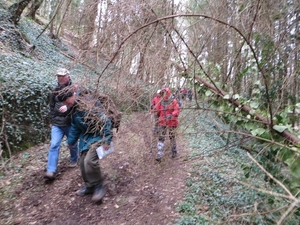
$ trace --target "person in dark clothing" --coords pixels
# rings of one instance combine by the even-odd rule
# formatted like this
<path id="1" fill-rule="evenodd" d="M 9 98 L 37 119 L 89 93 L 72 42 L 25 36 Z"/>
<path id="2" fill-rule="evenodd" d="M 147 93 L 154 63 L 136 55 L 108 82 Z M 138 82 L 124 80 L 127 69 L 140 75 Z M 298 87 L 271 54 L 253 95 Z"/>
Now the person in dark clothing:
<path id="1" fill-rule="evenodd" d="M 97 147 L 102 146 L 105 151 L 109 149 L 112 142 L 113 134 L 113 127 L 111 119 L 104 114 L 102 109 L 103 109 L 100 101 L 88 95 L 81 97 L 80 91 L 60 94 L 58 98 L 62 101 L 69 107 L 73 107 L 71 127 L 68 139 L 68 145 L 70 149 L 76 144 L 79 138 L 80 162 L 80 169 L 82 178 L 85 184 L 83 187 L 76 192 L 77 195 L 82 196 L 90 194 L 93 194 L 92 199 L 93 202 L 97 202 L 102 199 L 106 192 L 103 178 L 101 173 L 98 156 L 96 151 Z"/>
<path id="2" fill-rule="evenodd" d="M 189 88 L 187 92 L 187 94 L 189 101 L 192 101 L 192 90 Z"/>
<path id="3" fill-rule="evenodd" d="M 71 87 L 72 83 L 68 69 L 60 68 L 56 73 L 58 84 L 54 89 L 51 94 L 50 101 L 50 117 L 51 137 L 51 141 L 50 148 L 48 152 L 47 172 L 43 175 L 47 179 L 54 179 L 57 168 L 59 157 L 60 150 L 60 146 L 64 136 L 68 137 L 71 126 L 71 118 L 70 113 L 72 108 L 57 100 L 56 98 L 60 91 L 67 87 Z M 70 151 L 70 162 L 69 167 L 75 167 L 77 164 L 79 154 L 77 144 L 74 144 Z"/>
<path id="4" fill-rule="evenodd" d="M 182 107 L 182 99 L 181 94 L 180 87 L 178 87 L 174 94 L 174 97 L 177 101 L 179 105 L 179 107 Z"/>

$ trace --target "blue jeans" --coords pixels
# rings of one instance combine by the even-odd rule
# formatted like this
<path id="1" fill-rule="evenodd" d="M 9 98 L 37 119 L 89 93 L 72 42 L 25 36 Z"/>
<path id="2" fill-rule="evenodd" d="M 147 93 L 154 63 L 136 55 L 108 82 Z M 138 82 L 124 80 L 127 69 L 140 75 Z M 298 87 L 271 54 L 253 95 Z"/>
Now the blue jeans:
<path id="1" fill-rule="evenodd" d="M 47 171 L 50 172 L 56 172 L 59 156 L 61 143 L 64 136 L 65 134 L 68 138 L 69 132 L 71 127 L 69 126 L 64 127 L 52 126 L 51 131 L 51 144 L 50 148 L 48 152 L 48 156 Z M 70 150 L 70 161 L 73 162 L 77 162 L 79 153 L 78 150 L 78 144 L 76 143 Z"/>

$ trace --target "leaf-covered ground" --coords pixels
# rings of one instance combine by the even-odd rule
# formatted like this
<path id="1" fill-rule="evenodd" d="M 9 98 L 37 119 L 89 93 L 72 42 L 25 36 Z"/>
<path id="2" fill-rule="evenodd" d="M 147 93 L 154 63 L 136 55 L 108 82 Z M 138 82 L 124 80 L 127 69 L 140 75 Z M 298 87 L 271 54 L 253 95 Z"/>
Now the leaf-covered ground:
<path id="1" fill-rule="evenodd" d="M 244 177 L 242 168 L 253 166 L 245 151 L 237 147 L 241 144 L 241 139 L 237 136 L 229 135 L 227 127 L 211 112 L 197 109 L 193 102 L 184 105 L 180 119 L 180 128 L 178 134 L 178 148 L 179 156 L 175 159 L 171 159 L 170 149 L 166 149 L 166 154 L 162 163 L 157 163 L 154 159 L 156 151 L 156 138 L 152 133 L 153 120 L 148 112 L 134 113 L 123 117 L 122 124 L 120 130 L 115 136 L 115 152 L 101 161 L 101 166 L 107 182 L 107 192 L 101 204 L 95 204 L 91 202 L 91 196 L 78 197 L 75 192 L 83 185 L 78 167 L 72 169 L 67 167 L 69 154 L 66 145 L 62 145 L 57 177 L 53 182 L 46 182 L 43 177 L 47 160 L 48 143 L 33 147 L 13 156 L 10 162 L 1 161 L 0 190 L 0 224 L 20 224 L 24 225 L 35 224 L 65 225 L 114 224 L 118 225 L 147 224 L 155 225 L 160 224 L 274 224 L 284 212 L 284 207 L 272 214 L 276 205 L 272 208 L 268 202 L 268 196 L 259 194 L 246 186 L 236 182 Z M 51 75 L 56 68 L 70 63 L 64 55 L 68 55 L 69 51 L 60 41 L 48 39 L 45 34 L 36 39 L 42 29 L 31 21 L 29 23 L 21 22 L 22 26 L 14 27 L 3 19 L 5 12 L 0 10 L 0 24 L 3 29 L 0 38 L 0 73 L 10 74 L 42 73 Z M 255 180 L 248 181 L 249 185 L 268 189 L 269 185 L 263 181 L 264 177 L 257 168 L 251 167 L 257 176 Z M 18 28 L 22 28 L 22 33 L 27 35 L 32 42 L 26 45 L 19 34 Z M 36 48 L 34 55 L 28 55 L 28 48 L 34 44 Z M 81 67 L 73 70 L 75 74 L 81 74 Z"/>
<path id="2" fill-rule="evenodd" d="M 53 182 L 47 182 L 43 177 L 47 161 L 48 143 L 33 147 L 13 156 L 10 161 L 3 160 L 1 165 L 0 186 L 0 224 L 71 224 L 166 224 L 170 222 L 175 222 L 179 215 L 176 211 L 177 206 L 184 195 L 185 185 L 184 183 L 188 172 L 188 161 L 185 160 L 188 150 L 186 143 L 180 140 L 184 137 L 178 135 L 179 156 L 175 159 L 171 159 L 170 149 L 166 150 L 165 159 L 160 163 L 154 161 L 156 140 L 152 133 L 152 124 L 151 117 L 147 112 L 128 117 L 124 116 L 120 130 L 115 136 L 115 152 L 100 162 L 107 182 L 107 192 L 101 204 L 95 204 L 91 202 L 91 196 L 78 197 L 75 192 L 83 185 L 78 167 L 72 169 L 67 167 L 69 154 L 66 146 L 62 146 L 57 176 Z M 2 33 L 0 37 L 1 49 L 0 53 L 1 59 L 0 65 L 1 73 L 15 75 L 29 73 L 50 75 L 59 67 L 71 64 L 65 56 L 70 53 L 59 40 L 53 40 L 47 37 L 47 33 L 38 38 L 42 28 L 37 26 L 33 21 L 20 20 L 20 26 L 13 26 L 8 19 L 6 10 L 0 10 Z M 32 45 L 36 47 L 32 56 L 29 49 Z M 26 43 L 20 32 L 27 37 L 30 43 Z M 80 67 L 73 72 L 81 74 Z"/>
<path id="3" fill-rule="evenodd" d="M 277 219 L 271 212 L 270 205 L 266 204 L 267 198 L 261 195 L 246 186 L 240 184 L 236 181 L 243 178 L 242 166 L 250 163 L 244 151 L 236 147 L 235 138 L 231 136 L 231 140 L 228 145 L 226 139 L 218 131 L 227 128 L 212 114 L 204 111 L 200 114 L 193 114 L 189 108 L 195 107 L 187 102 L 180 117 L 181 124 L 178 133 L 178 148 L 179 154 L 177 158 L 172 159 L 168 139 L 164 160 L 159 164 L 155 160 L 157 138 L 152 133 L 153 120 L 148 112 L 124 115 L 119 132 L 115 134 L 115 152 L 100 161 L 102 170 L 106 179 L 107 191 L 102 202 L 97 204 L 91 202 L 91 196 L 78 197 L 75 193 L 83 184 L 78 166 L 74 168 L 67 168 L 69 153 L 64 141 L 62 146 L 57 177 L 53 182 L 46 181 L 43 177 L 47 160 L 46 160 L 49 143 L 36 146 L 14 156 L 0 180 L 0 224 L 20 224 L 24 225 L 33 224 L 69 225 L 120 224 L 126 225 L 139 224 L 163 225 L 168 224 L 210 224 L 256 224 L 273 224 Z M 256 186 L 260 183 L 266 188 L 263 182 L 257 179 L 252 181 Z M 261 216 L 258 211 L 266 212 Z"/>
<path id="4" fill-rule="evenodd" d="M 166 150 L 166 155 L 161 163 L 155 162 L 156 140 L 151 131 L 151 116 L 147 114 L 133 114 L 134 120 L 125 118 L 120 130 L 115 136 L 115 152 L 101 160 L 101 167 L 106 178 L 107 186 L 107 192 L 101 204 L 91 203 L 91 196 L 78 197 L 75 193 L 82 185 L 79 168 L 67 168 L 68 152 L 66 147 L 62 145 L 57 177 L 53 182 L 47 182 L 43 176 L 49 144 L 34 147 L 13 157 L 11 164 L 11 170 L 6 171 L 6 176 L 1 178 L 1 203 L 0 224 L 68 224 L 72 225 L 81 224 L 167 224 L 171 222 L 175 223 L 180 214 L 175 211 L 184 196 L 185 186 L 185 180 L 188 176 L 189 162 L 186 158 L 188 150 L 179 134 L 178 141 L 179 157 L 172 160 L 170 148 Z"/>

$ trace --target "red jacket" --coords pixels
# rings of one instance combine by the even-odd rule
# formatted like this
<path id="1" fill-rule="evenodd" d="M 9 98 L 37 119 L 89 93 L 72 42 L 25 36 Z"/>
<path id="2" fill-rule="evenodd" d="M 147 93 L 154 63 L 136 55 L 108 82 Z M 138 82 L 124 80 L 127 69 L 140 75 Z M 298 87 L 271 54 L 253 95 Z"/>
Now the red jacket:
<path id="1" fill-rule="evenodd" d="M 156 105 L 160 102 L 161 98 L 161 95 L 160 94 L 156 94 L 156 96 L 152 99 L 151 104 L 152 107 L 153 105 L 153 109 L 154 109 Z"/>
<path id="2" fill-rule="evenodd" d="M 163 91 L 161 92 L 165 92 L 165 93 L 161 102 L 158 102 L 160 103 L 156 105 L 156 109 L 158 112 L 159 117 L 158 120 L 158 124 L 161 126 L 173 127 L 177 127 L 179 123 L 178 122 L 178 117 L 180 113 L 180 108 L 178 103 L 177 100 L 172 98 L 171 95 L 169 88 L 165 88 L 161 90 Z"/>

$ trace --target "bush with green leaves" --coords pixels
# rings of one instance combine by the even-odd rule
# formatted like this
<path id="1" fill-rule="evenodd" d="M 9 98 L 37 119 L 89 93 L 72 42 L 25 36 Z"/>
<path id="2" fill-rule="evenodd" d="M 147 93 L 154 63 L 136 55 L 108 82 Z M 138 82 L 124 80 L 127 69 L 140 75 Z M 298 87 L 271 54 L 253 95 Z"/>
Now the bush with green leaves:
<path id="1" fill-rule="evenodd" d="M 49 122 L 48 118 L 49 110 L 49 95 L 53 87 L 53 83 L 49 78 L 45 77 L 45 71 L 37 71 L 32 67 L 32 63 L 28 64 L 19 61 L 16 57 L 14 63 L 17 67 L 13 70 L 5 68 L 2 63 L 0 67 L 2 71 L 0 75 L 1 83 L 0 89 L 1 95 L 0 107 L 1 137 L 2 146 L 4 150 L 19 151 L 30 147 L 47 139 L 49 135 Z M 7 60 L 11 63 L 12 61 L 12 56 L 0 56 L 3 63 Z M 5 156 L 9 156 L 8 151 L 4 151 Z M 18 66 L 19 63 L 22 66 Z"/>
<path id="2" fill-rule="evenodd" d="M 56 82 L 55 72 L 58 67 L 64 67 L 69 63 L 69 59 L 59 52 L 67 50 L 59 40 L 53 40 L 45 35 L 38 36 L 42 33 L 42 29 L 36 25 L 33 21 L 21 19 L 17 27 L 20 30 L 14 29 L 9 29 L 13 25 L 10 25 L 8 20 L 2 20 L 3 27 L 7 27 L 8 29 L 4 29 L 1 36 L 3 42 L 8 44 L 6 53 L 0 55 L 0 123 L 0 150 L 4 150 L 1 156 L 9 157 L 12 152 L 23 150 L 34 145 L 42 142 L 50 137 L 49 121 L 48 117 L 49 111 L 49 95 Z M 7 32 L 21 33 L 28 43 L 25 43 L 25 39 L 20 38 L 11 39 Z M 33 51 L 28 51 L 23 48 L 18 48 L 21 42 L 25 46 L 29 44 L 35 47 Z M 0 18 L 4 12 L 0 10 Z"/>

